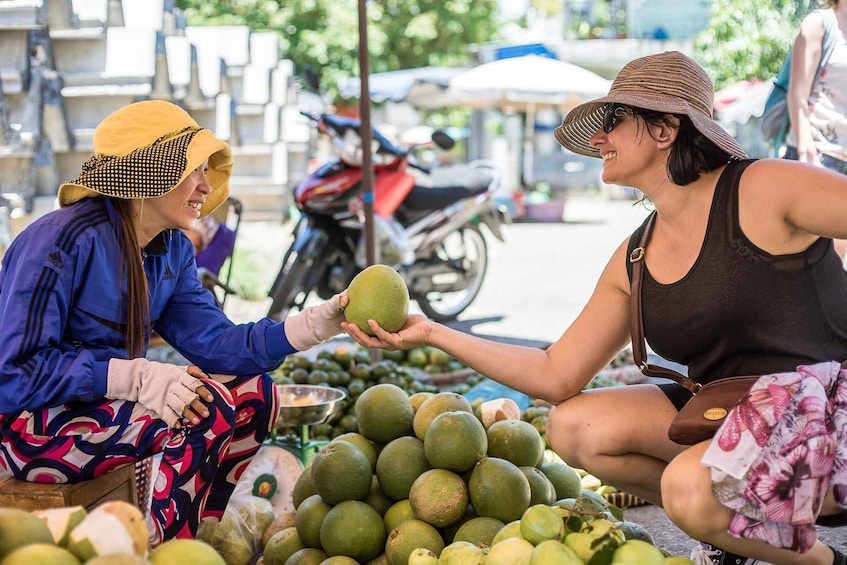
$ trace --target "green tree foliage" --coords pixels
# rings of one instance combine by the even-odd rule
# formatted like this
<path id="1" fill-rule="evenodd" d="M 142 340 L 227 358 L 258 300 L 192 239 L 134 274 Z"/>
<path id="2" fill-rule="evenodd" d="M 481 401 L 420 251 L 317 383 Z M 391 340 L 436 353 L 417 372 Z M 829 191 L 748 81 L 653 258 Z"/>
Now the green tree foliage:
<path id="1" fill-rule="evenodd" d="M 213 3 L 206 0 L 177 0 L 176 5 L 185 12 L 189 25 L 248 25 L 253 31 L 276 31 L 280 36 L 282 56 L 293 61 L 299 73 L 307 64 L 320 72 L 323 87 L 331 91 L 340 78 L 358 75 L 358 0 L 219 0 Z M 498 39 L 497 0 L 381 0 L 368 3 L 368 40 L 371 73 L 425 66 L 452 66 L 470 64 L 473 58 L 470 45 Z"/>
<path id="2" fill-rule="evenodd" d="M 794 42 L 802 17 L 817 6 L 816 0 L 711 0 L 711 22 L 695 39 L 694 57 L 708 70 L 718 89 L 741 80 L 754 78 L 767 79 L 777 74 Z"/>

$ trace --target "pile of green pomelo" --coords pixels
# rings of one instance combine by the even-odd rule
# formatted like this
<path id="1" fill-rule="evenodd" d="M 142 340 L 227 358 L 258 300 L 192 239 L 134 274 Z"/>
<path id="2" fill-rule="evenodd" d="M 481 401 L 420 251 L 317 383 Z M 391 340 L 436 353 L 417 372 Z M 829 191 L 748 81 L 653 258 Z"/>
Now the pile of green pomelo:
<path id="1" fill-rule="evenodd" d="M 464 396 L 453 392 L 418 392 L 411 395 L 395 384 L 377 384 L 360 393 L 354 408 L 358 430 L 346 432 L 329 441 L 300 476 L 293 489 L 294 511 L 277 519 L 264 535 L 263 565 L 346 564 L 428 565 L 613 564 L 662 565 L 692 563 L 684 558 L 666 556 L 642 526 L 624 519 L 623 512 L 595 491 L 583 487 L 584 476 L 550 453 L 539 430 L 525 420 L 507 417 L 510 411 L 501 399 L 484 403 L 476 410 Z"/>

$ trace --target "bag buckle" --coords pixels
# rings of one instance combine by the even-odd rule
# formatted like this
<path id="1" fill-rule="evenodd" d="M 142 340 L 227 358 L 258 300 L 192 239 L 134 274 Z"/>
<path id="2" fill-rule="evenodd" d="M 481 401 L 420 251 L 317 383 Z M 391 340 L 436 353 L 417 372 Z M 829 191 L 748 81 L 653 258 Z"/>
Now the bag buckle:
<path id="1" fill-rule="evenodd" d="M 630 254 L 629 259 L 630 263 L 634 263 L 642 260 L 645 254 L 645 247 L 638 247 L 634 248 Z"/>

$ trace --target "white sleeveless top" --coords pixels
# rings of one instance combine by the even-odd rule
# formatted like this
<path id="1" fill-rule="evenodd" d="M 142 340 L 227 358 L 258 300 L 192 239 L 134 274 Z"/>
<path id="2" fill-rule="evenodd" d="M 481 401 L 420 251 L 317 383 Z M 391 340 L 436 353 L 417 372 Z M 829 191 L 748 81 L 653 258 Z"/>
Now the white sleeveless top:
<path id="1" fill-rule="evenodd" d="M 837 43 L 819 78 L 814 83 L 809 97 L 810 115 L 809 119 L 816 148 L 819 154 L 826 154 L 841 160 L 847 161 L 847 43 L 843 31 L 835 27 Z M 796 138 L 792 131 L 789 135 L 789 144 L 796 146 Z M 834 17 L 834 13 L 830 10 L 822 10 L 826 17 Z"/>

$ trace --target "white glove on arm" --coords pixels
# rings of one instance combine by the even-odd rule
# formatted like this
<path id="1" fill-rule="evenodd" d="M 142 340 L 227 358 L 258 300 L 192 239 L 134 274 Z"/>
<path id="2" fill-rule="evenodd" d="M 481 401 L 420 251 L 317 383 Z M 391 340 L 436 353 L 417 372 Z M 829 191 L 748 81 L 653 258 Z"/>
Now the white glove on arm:
<path id="1" fill-rule="evenodd" d="M 342 294 L 337 294 L 330 299 L 320 305 L 309 307 L 297 314 L 288 318 L 284 322 L 284 331 L 289 343 L 299 351 L 304 351 L 342 332 L 341 323 L 345 320 L 344 313 L 339 301 Z"/>
<path id="2" fill-rule="evenodd" d="M 129 360 L 115 358 L 110 360 L 108 368 L 106 398 L 136 401 L 146 408 L 152 411 L 172 428 L 180 421 L 186 406 L 198 398 L 197 388 L 202 385 L 202 381 L 188 374 L 187 367 L 151 361 L 141 358 Z"/>

